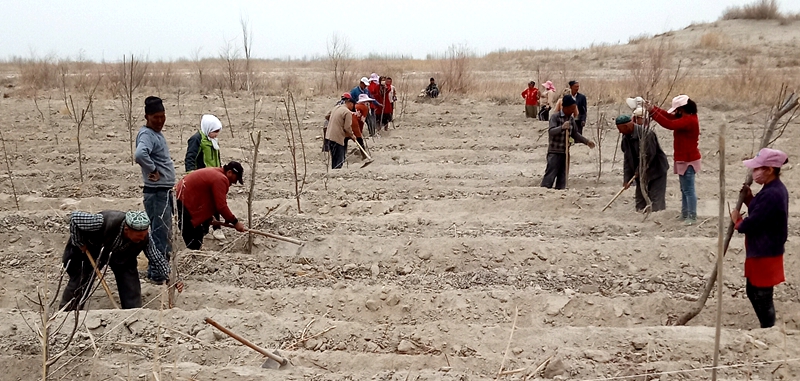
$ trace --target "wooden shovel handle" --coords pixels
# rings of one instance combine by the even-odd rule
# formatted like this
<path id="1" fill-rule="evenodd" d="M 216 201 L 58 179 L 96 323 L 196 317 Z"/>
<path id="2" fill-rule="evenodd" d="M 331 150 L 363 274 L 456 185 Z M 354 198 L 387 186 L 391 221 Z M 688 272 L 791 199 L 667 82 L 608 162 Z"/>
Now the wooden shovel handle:
<path id="1" fill-rule="evenodd" d="M 205 322 L 213 326 L 222 332 L 246 346 L 275 361 L 283 365 L 288 364 L 288 360 L 280 357 L 258 346 L 244 338 L 234 333 L 228 329 L 222 326 L 210 318 L 205 318 Z"/>
<path id="2" fill-rule="evenodd" d="M 103 275 L 98 268 L 96 263 L 94 259 L 91 255 L 87 249 L 84 252 L 93 268 L 94 271 L 100 282 L 110 301 L 112 305 L 116 310 L 120 308 L 114 299 L 111 293 L 110 289 L 105 280 Z"/>
<path id="3" fill-rule="evenodd" d="M 245 231 L 264 236 L 274 239 L 290 243 L 297 245 L 302 245 L 306 242 L 287 237 L 286 237 L 266 232 L 246 228 Z M 213 221 L 210 223 L 214 226 L 219 226 L 231 228 L 235 228 L 235 226 L 231 224 L 218 221 Z"/>

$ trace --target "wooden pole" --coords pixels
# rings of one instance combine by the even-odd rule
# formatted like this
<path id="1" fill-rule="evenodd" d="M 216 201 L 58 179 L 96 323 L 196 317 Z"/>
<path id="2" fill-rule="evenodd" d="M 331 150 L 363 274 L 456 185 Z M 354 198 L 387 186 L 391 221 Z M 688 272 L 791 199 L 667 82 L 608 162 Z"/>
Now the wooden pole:
<path id="1" fill-rule="evenodd" d="M 106 282 L 102 274 L 99 270 L 93 258 L 90 253 L 86 249 L 84 252 L 93 268 L 95 273 L 98 278 L 110 301 L 112 305 L 115 309 L 120 309 L 119 305 L 116 303 Z"/>
<path id="2" fill-rule="evenodd" d="M 724 241 L 725 233 L 724 229 L 725 215 L 725 124 L 722 124 L 719 132 L 719 154 L 720 162 L 719 185 L 719 210 L 718 233 L 717 273 L 719 279 L 717 281 L 717 304 L 716 325 L 714 351 L 712 374 L 712 381 L 717 381 L 717 369 L 719 362 L 719 353 L 722 315 L 723 301 L 723 259 L 725 252 L 725 243 Z"/>

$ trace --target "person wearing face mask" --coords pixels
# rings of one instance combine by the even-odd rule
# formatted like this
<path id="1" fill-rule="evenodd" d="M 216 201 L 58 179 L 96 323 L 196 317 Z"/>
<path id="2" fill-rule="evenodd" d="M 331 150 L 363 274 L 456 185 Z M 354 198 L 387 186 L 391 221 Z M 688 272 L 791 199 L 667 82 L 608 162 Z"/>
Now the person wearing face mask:
<path id="1" fill-rule="evenodd" d="M 755 158 L 742 162 L 746 167 L 752 169 L 753 180 L 762 186 L 761 190 L 754 196 L 749 186 L 745 184 L 742 189 L 745 195 L 744 201 L 750 215 L 744 218 L 738 210 L 731 211 L 731 218 L 738 232 L 745 234 L 746 257 L 744 267 L 746 282 L 746 292 L 762 328 L 772 327 L 775 323 L 775 310 L 773 300 L 773 291 L 775 286 L 785 281 L 783 258 L 784 248 L 788 233 L 789 197 L 787 189 L 780 179 L 781 167 L 788 162 L 787 156 L 784 152 L 768 148 L 762 148 Z"/>
<path id="2" fill-rule="evenodd" d="M 701 170 L 701 154 L 699 148 L 699 140 L 700 130 L 696 103 L 686 95 L 678 95 L 672 99 L 672 107 L 665 111 L 653 105 L 648 101 L 645 102 L 645 107 L 650 113 L 653 120 L 663 127 L 673 131 L 674 143 L 674 173 L 678 174 L 682 198 L 682 204 L 680 217 L 686 225 L 692 225 L 696 223 L 697 215 L 697 196 L 695 188 L 695 174 Z"/>

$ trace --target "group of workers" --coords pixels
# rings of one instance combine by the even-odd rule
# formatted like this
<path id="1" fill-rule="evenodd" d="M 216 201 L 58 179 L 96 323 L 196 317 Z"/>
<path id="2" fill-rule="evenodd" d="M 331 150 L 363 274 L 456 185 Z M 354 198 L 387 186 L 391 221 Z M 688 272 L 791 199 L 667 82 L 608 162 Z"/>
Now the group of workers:
<path id="1" fill-rule="evenodd" d="M 70 310 L 83 308 L 90 295 L 91 285 L 101 274 L 100 270 L 108 265 L 114 274 L 122 308 L 137 308 L 142 306 L 141 289 L 136 258 L 143 250 L 148 260 L 147 280 L 156 284 L 173 286 L 182 292 L 184 284 L 178 279 L 170 279 L 171 237 L 174 211 L 177 210 L 178 223 L 184 243 L 188 249 L 199 250 L 211 224 L 222 216 L 227 224 L 242 232 L 246 229 L 230 210 L 227 204 L 227 194 L 231 185 L 243 182 L 243 166 L 234 160 L 222 166 L 218 137 L 223 124 L 213 115 L 202 115 L 199 131 L 189 138 L 185 161 L 186 175 L 176 183 L 175 166 L 165 137 L 162 132 L 166 119 L 165 109 L 161 99 L 152 96 L 145 99 L 145 125 L 141 127 L 136 137 L 135 159 L 141 169 L 143 184 L 143 202 L 145 211 L 124 211 L 109 210 L 93 213 L 75 211 L 70 214 L 70 236 L 63 254 L 63 262 L 69 279 L 62 295 L 60 307 Z M 215 238 L 224 239 L 224 235 L 215 232 Z"/>

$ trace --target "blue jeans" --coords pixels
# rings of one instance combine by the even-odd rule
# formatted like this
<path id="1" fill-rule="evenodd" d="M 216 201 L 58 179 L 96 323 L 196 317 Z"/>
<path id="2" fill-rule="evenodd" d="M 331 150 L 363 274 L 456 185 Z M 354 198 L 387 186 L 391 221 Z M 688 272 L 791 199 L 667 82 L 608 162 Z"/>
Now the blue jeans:
<path id="1" fill-rule="evenodd" d="M 174 207 L 173 200 L 174 196 L 171 188 L 145 188 L 143 194 L 143 201 L 146 212 L 150 221 L 150 235 L 156 248 L 165 254 L 167 260 L 169 260 L 172 248 L 171 244 L 172 222 Z M 155 272 L 149 264 L 147 276 L 151 279 Z"/>
<path id="2" fill-rule="evenodd" d="M 679 180 L 682 198 L 681 215 L 683 219 L 697 219 L 697 198 L 695 186 L 695 171 L 693 167 L 689 166 L 683 175 L 679 175 Z"/>

